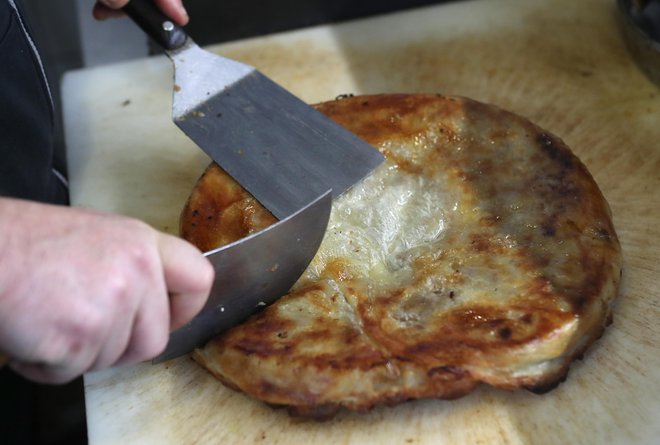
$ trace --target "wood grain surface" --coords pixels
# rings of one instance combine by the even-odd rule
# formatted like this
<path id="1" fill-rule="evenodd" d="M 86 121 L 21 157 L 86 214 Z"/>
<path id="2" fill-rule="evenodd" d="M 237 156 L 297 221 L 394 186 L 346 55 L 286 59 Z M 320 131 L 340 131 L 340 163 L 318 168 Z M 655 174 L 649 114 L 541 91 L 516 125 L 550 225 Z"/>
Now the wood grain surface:
<path id="1" fill-rule="evenodd" d="M 424 400 L 360 414 L 342 413 L 330 422 L 300 421 L 222 386 L 187 357 L 155 366 L 143 364 L 85 376 L 89 437 L 91 445 L 124 443 L 321 444 L 471 444 L 657 443 L 660 433 L 660 316 L 660 89 L 645 78 L 632 60 L 620 35 L 614 2 L 607 0 L 479 0 L 447 4 L 335 26 L 322 27 L 212 47 L 215 51 L 254 65 L 310 103 L 327 100 L 344 93 L 433 92 L 466 96 L 515 111 L 561 137 L 587 165 L 610 204 L 624 255 L 624 275 L 611 327 L 572 368 L 565 383 L 544 396 L 522 391 L 509 392 L 483 387 L 466 397 L 455 401 Z M 178 216 L 189 191 L 208 160 L 169 121 L 171 69 L 164 58 L 156 58 L 71 73 L 64 79 L 65 115 L 73 203 L 134 216 L 176 234 Z"/>

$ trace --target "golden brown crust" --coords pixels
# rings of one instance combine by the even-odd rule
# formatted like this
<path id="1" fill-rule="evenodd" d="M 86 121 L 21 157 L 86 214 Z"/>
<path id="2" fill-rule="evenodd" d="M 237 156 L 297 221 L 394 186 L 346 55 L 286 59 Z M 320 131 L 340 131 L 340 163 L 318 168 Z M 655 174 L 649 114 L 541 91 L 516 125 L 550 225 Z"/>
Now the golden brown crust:
<path id="1" fill-rule="evenodd" d="M 610 304 L 617 292 L 621 263 L 620 249 L 606 202 L 586 168 L 559 139 L 517 115 L 469 99 L 428 95 L 384 95 L 356 97 L 320 104 L 317 108 L 382 151 L 396 172 L 373 174 L 400 177 L 408 184 L 424 184 L 408 194 L 423 194 L 428 203 L 415 211 L 426 212 L 429 201 L 433 208 L 419 217 L 442 215 L 441 234 L 424 245 L 411 247 L 386 260 L 386 272 L 362 271 L 362 264 L 347 254 L 332 254 L 317 262 L 315 272 L 305 275 L 290 294 L 194 353 L 194 358 L 225 383 L 271 404 L 286 405 L 296 414 L 324 417 L 341 407 L 356 410 L 427 397 L 454 398 L 470 392 L 480 381 L 509 390 L 520 387 L 543 389 L 564 378 L 572 361 L 600 336 L 610 315 Z M 182 215 L 182 235 L 205 250 L 230 242 L 275 222 L 272 216 L 213 164 L 198 183 Z M 355 227 L 357 235 L 371 229 Z"/>
<path id="2" fill-rule="evenodd" d="M 180 233 L 183 238 L 188 240 L 202 250 L 207 251 L 230 243 L 275 223 L 276 219 L 267 211 L 246 191 L 235 182 L 221 169 L 215 164 L 211 164 L 198 181 L 181 214 Z"/>

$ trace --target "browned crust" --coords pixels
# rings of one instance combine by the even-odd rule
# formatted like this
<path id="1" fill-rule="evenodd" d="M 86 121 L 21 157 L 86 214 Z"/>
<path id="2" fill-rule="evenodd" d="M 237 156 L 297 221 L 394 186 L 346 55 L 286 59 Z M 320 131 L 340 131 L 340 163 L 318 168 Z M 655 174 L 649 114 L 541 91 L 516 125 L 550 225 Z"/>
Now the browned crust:
<path id="1" fill-rule="evenodd" d="M 444 175 L 451 186 L 461 190 L 467 205 L 478 207 L 480 216 L 474 230 L 457 234 L 453 249 L 437 254 L 434 260 L 419 259 L 415 278 L 420 284 L 430 276 L 443 276 L 443 286 L 430 294 L 414 294 L 415 283 L 377 296 L 368 295 L 341 262 L 329 266 L 325 273 L 343 284 L 343 296 L 321 283 L 311 283 L 282 298 L 279 302 L 195 352 L 193 357 L 224 383 L 271 404 L 287 406 L 293 414 L 325 419 L 341 407 L 361 411 L 379 404 L 395 404 L 407 400 L 433 397 L 449 399 L 468 394 L 480 381 L 505 389 L 525 388 L 540 392 L 564 380 L 572 360 L 579 356 L 601 335 L 611 315 L 610 305 L 617 293 L 621 263 L 620 249 L 607 203 L 586 168 L 560 139 L 515 114 L 467 99 L 432 95 L 380 95 L 349 98 L 317 105 L 319 110 L 378 148 L 405 173 L 430 176 Z M 273 223 L 275 219 L 213 163 L 201 178 L 182 213 L 181 234 L 205 251 L 240 238 Z M 427 313 L 429 299 L 461 299 L 471 277 L 462 269 L 470 260 L 499 273 L 501 260 L 514 265 L 524 280 L 524 292 L 500 304 L 487 299 Z M 437 141 L 417 161 L 389 148 L 426 134 L 432 127 Z M 420 326 L 400 323 L 397 313 L 423 314 Z M 503 240 L 516 239 L 515 250 Z"/>

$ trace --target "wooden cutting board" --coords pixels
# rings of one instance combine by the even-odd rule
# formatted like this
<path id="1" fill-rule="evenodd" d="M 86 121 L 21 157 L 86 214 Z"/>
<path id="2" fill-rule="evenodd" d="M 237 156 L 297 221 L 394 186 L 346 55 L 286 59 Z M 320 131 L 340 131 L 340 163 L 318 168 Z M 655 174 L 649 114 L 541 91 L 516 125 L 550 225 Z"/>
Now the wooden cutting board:
<path id="1" fill-rule="evenodd" d="M 482 387 L 463 399 L 452 401 L 425 400 L 359 414 L 343 413 L 330 422 L 300 421 L 222 386 L 187 357 L 156 366 L 145 364 L 85 375 L 89 444 L 271 443 L 481 444 L 656 443 L 660 440 L 660 167 L 660 90 L 643 76 L 631 60 L 621 39 L 613 1 L 478 0 L 447 4 L 335 26 L 326 26 L 212 47 L 214 51 L 254 65 L 309 102 L 325 101 L 345 93 L 432 92 L 467 96 L 503 107 L 525 116 L 563 138 L 588 167 L 610 203 L 624 254 L 624 277 L 612 325 L 571 370 L 566 382 L 542 397 L 523 391 L 508 392 Z M 69 73 L 62 82 L 73 204 L 138 217 L 163 230 L 176 234 L 179 211 L 208 159 L 174 127 L 169 118 L 172 70 L 167 60 L 161 57 Z"/>

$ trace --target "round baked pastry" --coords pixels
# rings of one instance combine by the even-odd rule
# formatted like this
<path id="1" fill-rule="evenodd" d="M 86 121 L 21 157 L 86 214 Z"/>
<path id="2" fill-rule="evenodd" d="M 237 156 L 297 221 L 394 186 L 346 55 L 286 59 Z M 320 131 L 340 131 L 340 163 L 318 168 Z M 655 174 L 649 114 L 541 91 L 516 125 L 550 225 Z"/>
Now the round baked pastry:
<path id="1" fill-rule="evenodd" d="M 600 336 L 611 317 L 611 304 L 617 293 L 621 269 L 620 248 L 607 203 L 587 170 L 561 140 L 523 118 L 493 106 L 463 98 L 434 95 L 383 95 L 346 98 L 316 105 L 318 109 L 380 150 L 388 160 L 371 175 L 334 201 L 326 236 L 315 259 L 288 295 L 193 353 L 194 359 L 227 385 L 273 405 L 284 405 L 297 414 L 324 418 L 342 407 L 357 411 L 418 398 L 456 398 L 469 392 L 481 381 L 499 388 L 545 390 L 564 378 L 572 361 Z M 274 223 L 276 219 L 215 164 L 211 164 L 199 180 L 182 214 L 181 235 L 205 251 L 238 239 Z"/>

